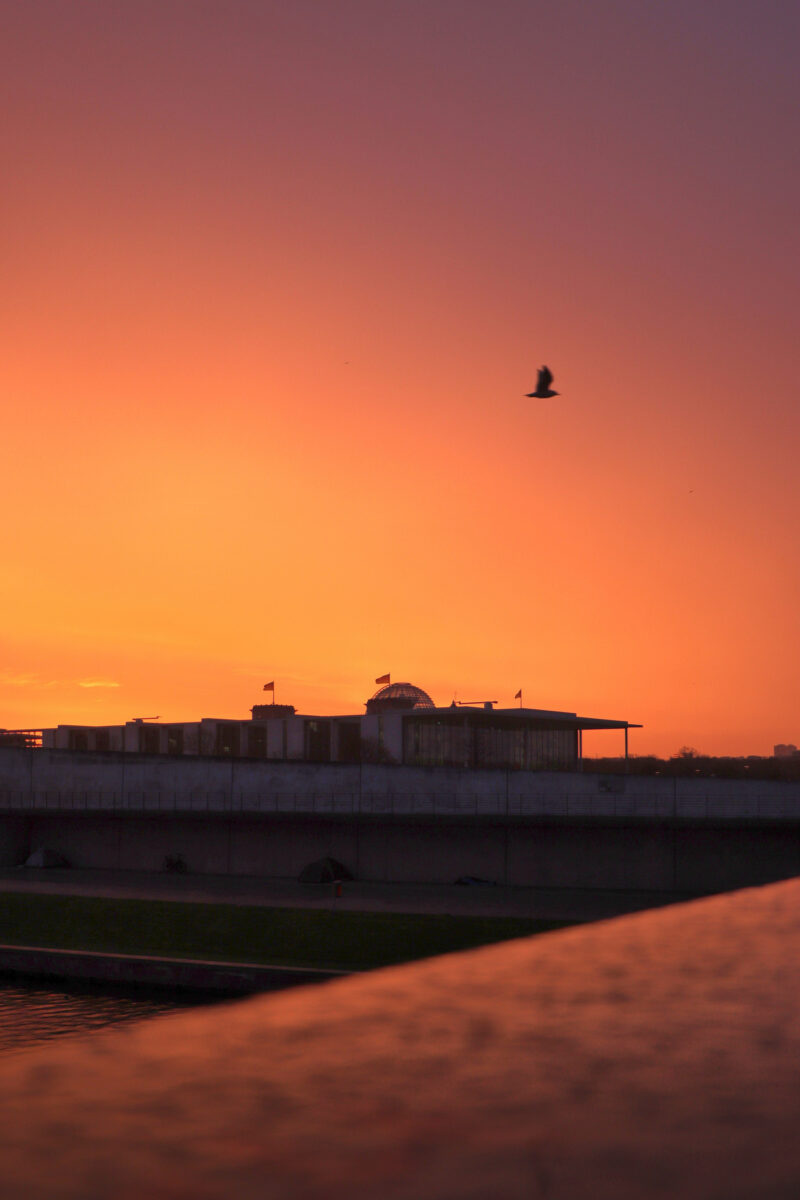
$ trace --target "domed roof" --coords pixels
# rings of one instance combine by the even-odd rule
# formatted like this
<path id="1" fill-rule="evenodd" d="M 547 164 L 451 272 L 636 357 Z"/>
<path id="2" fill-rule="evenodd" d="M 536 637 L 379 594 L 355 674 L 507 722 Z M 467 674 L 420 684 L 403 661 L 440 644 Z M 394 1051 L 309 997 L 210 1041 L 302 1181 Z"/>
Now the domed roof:
<path id="1" fill-rule="evenodd" d="M 433 700 L 424 690 L 408 682 L 398 682 L 381 687 L 367 702 L 366 707 L 367 713 L 376 713 L 395 710 L 430 709 L 435 707 Z"/>

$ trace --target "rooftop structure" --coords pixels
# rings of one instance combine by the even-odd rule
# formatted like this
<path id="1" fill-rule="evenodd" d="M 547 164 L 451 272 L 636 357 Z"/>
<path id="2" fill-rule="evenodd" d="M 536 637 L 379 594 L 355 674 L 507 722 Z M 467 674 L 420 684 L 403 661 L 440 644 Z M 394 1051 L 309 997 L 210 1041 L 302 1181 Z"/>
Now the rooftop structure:
<path id="1" fill-rule="evenodd" d="M 16 730 L 0 729 L 0 746 L 14 746 L 26 748 L 36 748 L 42 745 L 42 731 L 29 729 L 21 730 Z"/>
<path id="2" fill-rule="evenodd" d="M 406 682 L 399 682 L 381 687 L 366 703 L 366 710 L 368 714 L 425 709 L 434 709 L 435 705 L 429 695 L 419 687 Z"/>

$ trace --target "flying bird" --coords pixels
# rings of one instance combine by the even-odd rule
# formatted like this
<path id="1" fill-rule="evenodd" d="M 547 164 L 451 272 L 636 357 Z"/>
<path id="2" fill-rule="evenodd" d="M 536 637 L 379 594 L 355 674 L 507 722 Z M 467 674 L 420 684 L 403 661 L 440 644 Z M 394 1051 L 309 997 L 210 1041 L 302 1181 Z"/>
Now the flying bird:
<path id="1" fill-rule="evenodd" d="M 551 372 L 547 366 L 543 365 L 538 372 L 536 390 L 525 395 L 530 398 L 551 398 L 560 394 L 550 389 L 554 378 Z"/>

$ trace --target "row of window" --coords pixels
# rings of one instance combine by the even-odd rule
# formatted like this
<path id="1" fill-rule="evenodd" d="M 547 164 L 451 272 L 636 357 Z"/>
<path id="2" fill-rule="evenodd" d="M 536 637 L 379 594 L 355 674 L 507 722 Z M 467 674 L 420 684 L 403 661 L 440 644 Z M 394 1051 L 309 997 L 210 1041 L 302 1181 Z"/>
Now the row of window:
<path id="1" fill-rule="evenodd" d="M 112 742 L 112 730 L 105 728 L 97 728 L 92 730 L 82 729 L 70 729 L 68 735 L 68 746 L 70 750 L 106 752 L 121 749 L 121 734 Z M 162 752 L 161 727 L 143 726 L 140 732 L 140 752 L 157 754 Z M 166 730 L 166 752 L 170 754 L 184 754 L 184 731 L 182 727 L 168 728 Z"/>
<path id="2" fill-rule="evenodd" d="M 411 719 L 404 721 L 403 761 L 411 765 L 434 766 L 535 768 L 550 765 L 571 765 L 577 759 L 577 733 L 573 730 L 538 730 L 520 726 L 515 727 L 473 725 L 462 721 L 418 721 Z M 280 745 L 276 745 L 273 737 L 268 745 L 267 726 L 255 723 L 217 722 L 214 731 L 213 750 L 205 744 L 205 751 L 221 757 L 266 758 L 268 754 L 281 758 L 287 758 L 287 724 L 282 722 Z M 362 739 L 360 722 L 337 722 L 336 759 L 341 762 L 383 761 L 381 729 L 376 748 Z M 198 752 L 197 743 L 186 745 L 185 728 L 141 725 L 139 731 L 139 753 L 179 755 Z M 335 754 L 330 720 L 308 719 L 303 724 L 303 760 L 313 762 L 330 762 Z M 68 749 L 103 751 L 120 750 L 119 733 L 112 744 L 111 729 L 70 729 Z"/>
<path id="3" fill-rule="evenodd" d="M 408 764 L 424 766 L 433 765 L 472 767 L 512 767 L 521 769 L 572 764 L 577 758 L 577 737 L 574 730 L 537 730 L 528 728 L 474 727 L 464 723 L 418 722 L 406 721 L 404 735 L 404 761 Z"/>
<path id="4" fill-rule="evenodd" d="M 267 731 L 265 727 L 255 725 L 246 729 L 243 739 L 241 726 L 236 723 L 218 723 L 215 732 L 213 752 L 217 755 L 238 757 L 244 748 L 247 756 L 263 758 L 267 757 Z M 183 727 L 166 727 L 142 725 L 139 730 L 138 752 L 146 754 L 158 754 L 183 755 L 185 750 L 185 731 Z M 103 752 L 122 749 L 122 733 L 113 739 L 111 729 L 96 728 L 92 729 L 70 729 L 68 735 L 68 746 L 70 750 Z M 286 757 L 286 735 L 284 726 L 283 737 L 283 756 Z"/>

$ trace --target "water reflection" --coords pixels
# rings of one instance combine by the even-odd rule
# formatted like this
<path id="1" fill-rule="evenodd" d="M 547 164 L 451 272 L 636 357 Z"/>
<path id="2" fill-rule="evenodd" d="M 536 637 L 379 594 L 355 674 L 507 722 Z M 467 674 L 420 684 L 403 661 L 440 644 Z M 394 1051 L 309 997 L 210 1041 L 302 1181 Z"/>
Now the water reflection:
<path id="1" fill-rule="evenodd" d="M 214 1002 L 215 997 L 197 993 L 175 992 L 164 989 L 137 989 L 88 984 L 74 984 L 63 981 L 37 981 L 16 979 L 0 980 L 0 1052 L 6 1053 L 48 1040 L 86 1033 L 104 1026 L 142 1019 L 163 1013 L 179 1011 Z"/>

